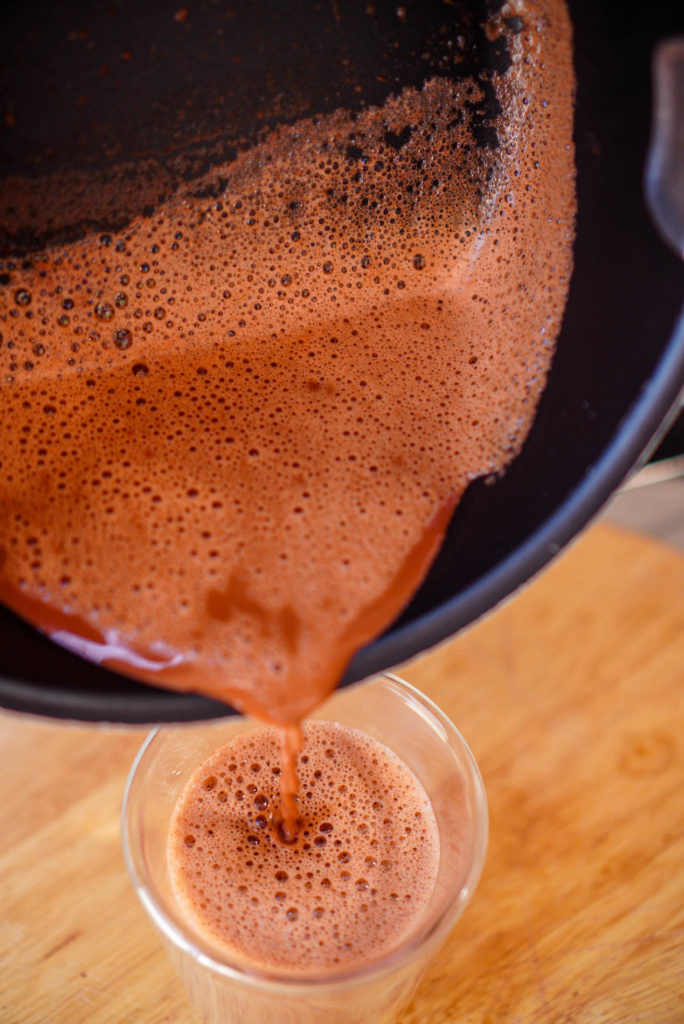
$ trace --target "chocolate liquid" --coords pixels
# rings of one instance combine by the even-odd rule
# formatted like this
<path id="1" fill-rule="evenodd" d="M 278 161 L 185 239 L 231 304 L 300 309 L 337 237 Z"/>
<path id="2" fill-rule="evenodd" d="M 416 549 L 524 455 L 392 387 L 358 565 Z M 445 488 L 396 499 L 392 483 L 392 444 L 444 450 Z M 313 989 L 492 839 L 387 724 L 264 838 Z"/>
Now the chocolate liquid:
<path id="1" fill-rule="evenodd" d="M 373 962 L 408 939 L 423 917 L 435 883 L 439 861 L 439 833 L 429 799 L 417 779 L 392 752 L 363 733 L 334 723 L 313 721 L 304 726 L 305 743 L 299 759 L 301 822 L 297 844 L 285 845 L 280 841 L 273 813 L 278 804 L 278 733 L 268 727 L 244 733 L 212 756 L 193 773 L 174 810 L 168 841 L 169 866 L 174 891 L 190 923 L 202 936 L 244 966 L 260 969 L 286 968 L 288 973 L 327 972 Z"/>
<path id="2" fill-rule="evenodd" d="M 488 27 L 493 37 L 506 32 L 513 65 L 493 81 L 502 110 L 494 142 L 476 138 L 474 119 L 480 99 L 476 85 L 437 77 L 353 116 L 343 110 L 283 127 L 202 184 L 205 198 L 181 194 L 123 231 L 44 251 L 23 264 L 6 263 L 0 278 L 0 599 L 67 646 L 95 660 L 159 685 L 204 691 L 276 723 L 299 722 L 334 687 L 354 651 L 385 628 L 417 588 L 436 552 L 454 505 L 472 478 L 501 472 L 524 442 L 549 368 L 570 276 L 574 204 L 570 30 L 563 4 L 530 3 L 519 11 L 506 4 Z"/>

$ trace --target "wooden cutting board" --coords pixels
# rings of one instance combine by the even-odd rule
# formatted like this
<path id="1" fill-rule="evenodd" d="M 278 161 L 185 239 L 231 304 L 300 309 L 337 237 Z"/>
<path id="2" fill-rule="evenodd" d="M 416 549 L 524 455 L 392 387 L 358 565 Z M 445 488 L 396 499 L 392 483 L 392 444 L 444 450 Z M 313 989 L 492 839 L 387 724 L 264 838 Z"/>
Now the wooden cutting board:
<path id="1" fill-rule="evenodd" d="M 602 525 L 594 528 L 529 588 L 469 632 L 407 666 L 400 672 L 439 703 L 459 725 L 480 763 L 490 802 L 491 839 L 484 875 L 474 899 L 402 1019 L 402 1024 L 633 1024 L 681 1024 L 684 1020 L 684 557 L 646 538 Z M 1 713 L 0 742 L 4 766 L 0 786 L 0 1014 L 2 1024 L 158 1024 L 196 1020 L 125 875 L 119 844 L 119 809 L 126 774 L 144 733 L 62 725 Z"/>

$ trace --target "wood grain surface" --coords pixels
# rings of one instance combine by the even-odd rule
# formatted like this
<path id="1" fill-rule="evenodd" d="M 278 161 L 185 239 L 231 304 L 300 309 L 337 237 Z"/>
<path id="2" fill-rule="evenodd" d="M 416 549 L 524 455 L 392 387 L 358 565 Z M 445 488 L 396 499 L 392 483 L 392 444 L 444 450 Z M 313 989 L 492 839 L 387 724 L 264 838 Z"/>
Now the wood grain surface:
<path id="1" fill-rule="evenodd" d="M 682 1024 L 684 1015 L 684 557 L 646 538 L 601 525 L 592 529 L 535 583 L 467 633 L 405 667 L 399 672 L 438 702 L 459 725 L 481 766 L 490 804 L 491 830 L 487 864 L 475 898 L 425 979 L 400 1024 L 633 1024 Z M 4 1024 L 156 1024 L 195 1021 L 151 926 L 131 890 L 119 850 L 119 812 L 125 777 L 144 732 L 69 726 L 4 713 L 0 715 L 0 746 L 4 767 L 0 782 L 0 1021 Z"/>

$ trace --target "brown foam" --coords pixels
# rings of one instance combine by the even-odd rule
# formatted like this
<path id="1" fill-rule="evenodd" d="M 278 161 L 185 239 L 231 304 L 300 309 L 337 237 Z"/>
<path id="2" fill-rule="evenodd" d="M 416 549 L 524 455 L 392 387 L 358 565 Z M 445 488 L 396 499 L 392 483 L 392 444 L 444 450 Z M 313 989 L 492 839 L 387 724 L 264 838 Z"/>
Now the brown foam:
<path id="1" fill-rule="evenodd" d="M 296 845 L 283 845 L 272 822 L 278 803 L 278 734 L 274 728 L 245 732 L 195 770 L 174 811 L 168 842 L 168 860 L 173 887 L 184 914 L 205 940 L 241 964 L 259 968 L 287 968 L 288 973 L 326 972 L 373 961 L 408 939 L 423 918 L 435 883 L 439 861 L 439 832 L 429 800 L 418 780 L 394 754 L 365 734 L 334 723 L 310 722 L 305 725 L 305 744 L 299 760 L 301 829 Z"/>
<path id="2" fill-rule="evenodd" d="M 520 13 L 525 29 L 509 38 L 513 67 L 493 82 L 504 112 L 498 122 L 499 149 L 477 146 L 472 113 L 479 99 L 475 85 L 434 78 L 354 117 L 342 110 L 284 127 L 215 175 L 229 182 L 218 200 L 178 197 L 118 235 L 95 237 L 34 256 L 26 267 L 7 265 L 9 282 L 0 287 L 0 427 L 3 436 L 0 472 L 0 599 L 82 654 L 164 686 L 204 690 L 278 723 L 300 720 L 332 689 L 354 651 L 391 621 L 420 583 L 439 545 L 450 512 L 471 478 L 501 472 L 525 440 L 550 363 L 570 276 L 574 194 L 569 26 L 563 6 L 532 4 L 506 5 L 491 23 L 491 33 L 507 31 L 505 17 Z M 385 141 L 409 131 L 399 150 Z"/>

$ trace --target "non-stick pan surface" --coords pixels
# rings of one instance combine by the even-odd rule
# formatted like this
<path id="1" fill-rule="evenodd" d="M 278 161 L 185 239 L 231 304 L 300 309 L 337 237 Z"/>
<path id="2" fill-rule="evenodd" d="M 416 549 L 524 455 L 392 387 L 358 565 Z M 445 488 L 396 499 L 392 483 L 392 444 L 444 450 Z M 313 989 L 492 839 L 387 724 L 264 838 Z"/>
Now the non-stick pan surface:
<path id="1" fill-rule="evenodd" d="M 479 9 L 418 1 L 400 5 L 375 3 L 372 18 L 365 3 L 267 5 L 162 4 L 26 4 L 4 12 L 9 58 L 2 73 L 5 123 L 0 150 L 0 242 L 5 256 L 14 259 L 47 239 L 69 238 L 110 221 L 114 228 L 133 212 L 124 202 L 106 212 L 83 203 L 78 220 L 60 218 L 60 204 L 41 199 L 41 183 L 73 168 L 96 183 L 112 163 L 128 160 L 141 171 L 135 202 L 153 203 L 162 187 L 169 189 L 254 141 L 280 120 L 364 102 L 379 102 L 405 84 L 420 85 L 426 74 L 449 67 L 450 40 L 463 33 L 473 56 L 462 73 L 506 61 L 505 47 L 490 46 L 478 27 Z M 651 119 L 650 62 L 654 42 L 682 28 L 666 5 L 649 10 L 650 24 L 636 8 L 573 2 L 577 96 L 578 225 L 574 275 L 556 358 L 533 429 L 519 458 L 496 484 L 473 483 L 455 514 L 444 545 L 424 585 L 396 624 L 355 657 L 345 677 L 347 683 L 397 664 L 468 625 L 542 567 L 597 512 L 657 433 L 684 382 L 684 323 L 681 317 L 683 267 L 661 242 L 647 216 L 642 193 L 642 177 Z M 86 662 L 56 646 L 8 611 L 0 609 L 0 705 L 53 716 L 98 721 L 139 722 L 200 719 L 227 712 L 217 702 L 143 686 Z M 13 203 L 8 182 L 23 181 L 22 203 Z"/>

